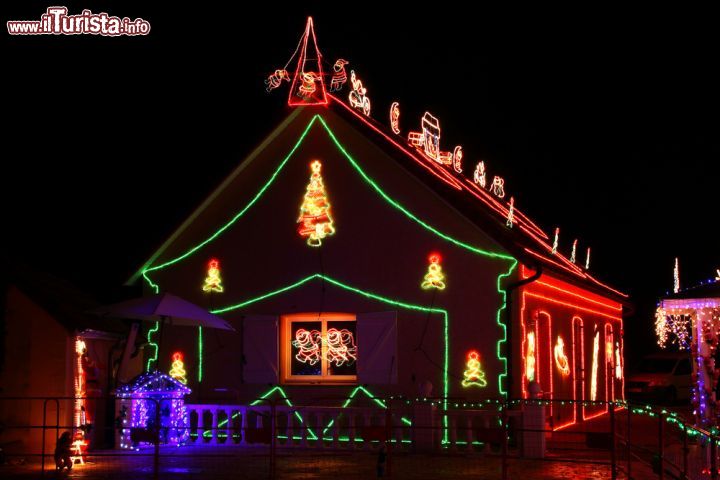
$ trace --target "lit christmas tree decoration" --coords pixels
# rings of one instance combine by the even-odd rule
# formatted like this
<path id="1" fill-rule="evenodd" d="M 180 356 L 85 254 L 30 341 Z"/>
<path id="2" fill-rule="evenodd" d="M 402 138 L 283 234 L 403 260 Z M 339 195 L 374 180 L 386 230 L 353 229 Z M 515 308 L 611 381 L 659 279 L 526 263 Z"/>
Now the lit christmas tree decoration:
<path id="1" fill-rule="evenodd" d="M 535 380 L 536 360 L 536 340 L 535 333 L 531 331 L 527 333 L 527 342 L 526 365 L 526 376 L 528 381 L 530 382 Z"/>
<path id="2" fill-rule="evenodd" d="M 331 80 L 330 91 L 333 92 L 341 90 L 344 85 L 347 81 L 347 76 L 346 72 L 345 67 L 349 62 L 343 59 L 338 59 L 333 66 L 333 74 Z"/>
<path id="3" fill-rule="evenodd" d="M 588 270 L 589 270 L 591 254 L 591 249 L 592 248 L 588 247 L 586 253 L 585 269 Z"/>
<path id="4" fill-rule="evenodd" d="M 183 355 L 180 351 L 173 353 L 172 358 L 172 362 L 171 369 L 169 373 L 170 377 L 171 377 L 183 384 L 187 384 L 186 371 L 184 367 Z"/>
<path id="5" fill-rule="evenodd" d="M 485 165 L 483 161 L 480 161 L 477 165 L 474 172 L 473 179 L 474 183 L 478 185 L 481 188 L 486 188 L 486 178 Z"/>
<path id="6" fill-rule="evenodd" d="M 399 121 L 400 111 L 398 102 L 392 102 L 390 109 L 390 125 L 393 132 L 394 133 L 399 135 L 401 132 L 399 128 Z"/>
<path id="7" fill-rule="evenodd" d="M 572 246 L 571 255 L 569 260 L 573 263 L 576 263 L 576 252 L 578 240 L 576 238 L 573 242 Z"/>
<path id="8" fill-rule="evenodd" d="M 554 234 L 554 237 L 552 249 L 552 253 L 554 256 L 557 252 L 559 241 L 559 236 L 560 228 L 556 227 Z"/>
<path id="9" fill-rule="evenodd" d="M 679 265 L 679 261 L 677 257 L 675 258 L 674 271 L 674 290 L 673 288 L 674 293 L 678 293 L 680 290 L 680 286 Z"/>
<path id="10" fill-rule="evenodd" d="M 599 356 L 599 331 L 597 330 L 597 326 L 595 326 L 595 331 L 593 345 L 593 354 L 591 376 L 591 383 L 590 387 L 591 401 L 597 401 L 598 368 Z"/>
<path id="11" fill-rule="evenodd" d="M 485 374 L 481 367 L 480 357 L 478 352 L 473 350 L 467 354 L 466 370 L 463 373 L 464 378 L 461 383 L 463 387 L 468 387 L 472 386 L 483 387 L 487 386 L 487 382 L 485 379 Z"/>
<path id="12" fill-rule="evenodd" d="M 570 368 L 569 364 L 568 359 L 564 351 L 564 342 L 562 338 L 558 335 L 556 343 L 553 350 L 555 363 L 558 370 L 562 376 L 569 376 L 570 372 Z"/>
<path id="13" fill-rule="evenodd" d="M 446 286 L 445 281 L 445 276 L 442 271 L 442 268 L 440 264 L 441 259 L 440 254 L 434 253 L 429 256 L 429 263 L 428 270 L 421 285 L 421 288 L 426 289 L 435 288 L 439 290 L 444 290 Z"/>
<path id="14" fill-rule="evenodd" d="M 511 197 L 509 203 L 509 207 L 507 219 L 506 224 L 507 227 L 511 228 L 513 227 L 514 219 L 514 197 Z"/>
<path id="15" fill-rule="evenodd" d="M 211 259 L 208 264 L 208 268 L 207 275 L 204 282 L 203 289 L 204 292 L 213 292 L 222 293 L 224 289 L 220 275 L 219 261 L 216 259 Z"/>
<path id="16" fill-rule="evenodd" d="M 334 223 L 330 211 L 330 204 L 327 197 L 321 174 L 321 161 L 315 160 L 310 165 L 312 173 L 305 193 L 298 220 L 299 225 L 298 232 L 302 237 L 307 237 L 307 245 L 314 247 L 320 247 L 323 239 L 335 233 Z"/>

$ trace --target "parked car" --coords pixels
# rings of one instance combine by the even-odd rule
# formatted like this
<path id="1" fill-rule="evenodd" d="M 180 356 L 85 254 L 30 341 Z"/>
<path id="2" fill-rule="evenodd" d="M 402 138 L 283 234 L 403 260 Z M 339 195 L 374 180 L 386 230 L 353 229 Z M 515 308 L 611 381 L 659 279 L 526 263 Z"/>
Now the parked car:
<path id="1" fill-rule="evenodd" d="M 648 401 L 664 404 L 673 404 L 679 401 L 688 401 L 690 397 L 692 367 L 690 355 L 686 352 L 664 353 L 649 355 L 643 358 L 641 362 L 636 366 L 626 378 L 625 389 L 627 398 L 631 400 Z"/>

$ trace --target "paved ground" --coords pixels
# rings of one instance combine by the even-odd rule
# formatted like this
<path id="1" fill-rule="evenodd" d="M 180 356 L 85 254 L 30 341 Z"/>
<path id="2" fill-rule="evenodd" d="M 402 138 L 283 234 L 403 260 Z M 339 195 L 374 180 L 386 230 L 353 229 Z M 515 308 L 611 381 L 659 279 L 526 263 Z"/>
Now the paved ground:
<path id="1" fill-rule="evenodd" d="M 159 468 L 159 478 L 178 480 L 211 479 L 265 479 L 269 477 L 269 460 L 266 449 L 240 449 L 236 447 L 184 447 L 179 449 L 163 450 Z M 369 451 L 345 452 L 319 452 L 310 450 L 277 452 L 277 478 L 294 480 L 305 479 L 367 479 L 376 478 L 377 453 Z M 400 479 L 479 478 L 492 480 L 501 478 L 501 460 L 498 456 L 473 453 L 414 454 L 400 453 L 392 456 L 392 478 Z M 602 460 L 591 456 L 582 457 L 576 453 L 563 452 L 564 461 L 516 459 L 509 459 L 509 478 L 525 480 L 576 479 L 610 479 L 610 466 L 590 462 Z M 62 478 L 93 479 L 152 479 L 153 456 L 129 455 L 122 451 L 122 456 L 90 457 L 85 465 L 77 465 L 70 474 L 62 474 Z M 40 477 L 40 464 L 36 462 L 24 465 L 0 466 L 0 479 L 27 479 Z M 641 475 L 635 476 L 638 480 L 656 477 Z M 52 469 L 46 477 L 56 478 Z"/>
<path id="2" fill-rule="evenodd" d="M 508 463 L 510 480 L 587 479 L 610 479 L 609 451 L 601 448 L 588 448 L 588 437 L 582 432 L 591 431 L 597 434 L 609 431 L 609 424 L 605 416 L 581 426 L 568 428 L 563 434 L 556 433 L 548 440 L 549 454 L 546 460 L 535 460 L 512 458 Z M 161 448 L 158 478 L 177 480 L 212 479 L 269 479 L 269 447 L 188 446 L 179 448 Z M 323 450 L 279 449 L 276 459 L 276 479 L 356 479 L 369 480 L 376 477 L 377 450 L 337 451 Z M 480 451 L 481 447 L 474 451 L 419 454 L 395 452 L 392 457 L 392 478 L 400 479 L 479 478 L 493 480 L 501 478 L 501 461 L 496 450 L 492 453 Z M 145 450 L 139 454 L 125 451 L 109 451 L 89 457 L 86 464 L 76 466 L 70 474 L 63 474 L 61 478 L 94 479 L 134 479 L 141 480 L 153 478 L 153 461 L 152 450 Z M 639 448 L 632 462 L 632 478 L 640 480 L 657 478 L 650 466 L 659 439 L 657 419 L 638 415 L 633 418 L 632 434 L 634 444 L 648 448 L 648 453 Z M 34 463 L 32 457 L 23 465 L 18 464 L 19 458 L 11 457 L 12 465 L 0 466 L 0 479 L 34 479 L 40 477 L 40 464 L 36 456 Z M 664 433 L 666 454 L 680 453 L 677 433 L 670 428 Z M 623 413 L 618 413 L 618 436 L 623 437 L 627 422 Z M 623 469 L 627 464 L 624 448 L 619 447 L 617 462 Z M 691 478 L 698 479 L 709 478 L 700 474 L 698 469 L 691 468 Z M 46 478 L 56 478 L 55 472 L 51 470 Z"/>

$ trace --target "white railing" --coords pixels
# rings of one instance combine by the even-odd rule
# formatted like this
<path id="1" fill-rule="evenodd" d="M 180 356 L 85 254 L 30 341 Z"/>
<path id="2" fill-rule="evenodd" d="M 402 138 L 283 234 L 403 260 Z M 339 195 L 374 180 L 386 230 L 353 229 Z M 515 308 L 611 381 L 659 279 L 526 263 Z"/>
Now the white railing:
<path id="1" fill-rule="evenodd" d="M 276 447 L 348 449 L 368 449 L 386 435 L 387 410 L 369 407 L 349 407 L 343 408 L 315 406 L 275 406 Z M 267 445 L 270 441 L 272 411 L 270 405 L 232 405 L 186 404 L 190 434 L 189 444 L 239 446 Z M 448 442 L 444 447 L 456 450 L 487 449 L 491 443 L 496 443 L 495 437 L 500 431 L 500 412 L 496 410 L 480 410 L 450 409 L 447 415 Z M 433 445 L 440 448 L 444 431 L 442 410 L 434 409 L 432 426 L 418 427 L 418 431 L 413 431 L 414 417 L 409 411 L 391 410 L 393 448 L 408 448 L 417 435 L 423 435 L 423 429 L 432 429 Z M 508 417 L 521 416 L 521 411 L 507 411 Z"/>

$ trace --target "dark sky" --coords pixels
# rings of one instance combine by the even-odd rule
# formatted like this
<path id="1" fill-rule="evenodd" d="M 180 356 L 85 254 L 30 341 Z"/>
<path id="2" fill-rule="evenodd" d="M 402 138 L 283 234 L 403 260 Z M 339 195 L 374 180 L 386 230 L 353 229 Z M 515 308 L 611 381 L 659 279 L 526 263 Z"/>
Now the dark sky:
<path id="1" fill-rule="evenodd" d="M 153 27 L 149 37 L 11 37 L 3 33 L 3 110 L 5 121 L 0 187 L 6 230 L 2 235 L 3 253 L 72 281 L 103 298 L 120 285 L 225 176 L 285 116 L 285 92 L 264 93 L 264 76 L 285 64 L 303 30 L 306 14 L 314 15 L 319 45 L 329 63 L 343 56 L 361 76 L 374 105 L 374 117 L 385 122 L 390 101 L 400 100 L 404 123 L 428 110 L 442 121 L 444 145 L 464 144 L 466 159 L 484 159 L 493 174 L 505 175 L 507 189 L 519 206 L 549 232 L 561 226 L 561 248 L 568 250 L 573 238 L 593 247 L 592 271 L 631 294 L 639 313 L 626 324 L 627 339 L 653 344 L 650 316 L 657 296 L 672 287 L 672 258 L 680 256 L 682 281 L 686 285 L 710 278 L 720 265 L 717 226 L 720 143 L 718 132 L 718 31 L 709 12 L 602 10 L 469 11 L 445 1 L 430 9 L 413 4 L 392 15 L 371 4 L 297 3 L 294 9 L 265 1 L 265 13 L 249 13 L 242 2 L 199 2 L 197 8 L 117 2 L 102 9 L 90 2 L 66 4 L 74 14 L 84 8 L 148 20 Z M 6 19 L 38 19 L 49 4 L 22 1 L 15 9 L 4 4 L 3 26 Z"/>

